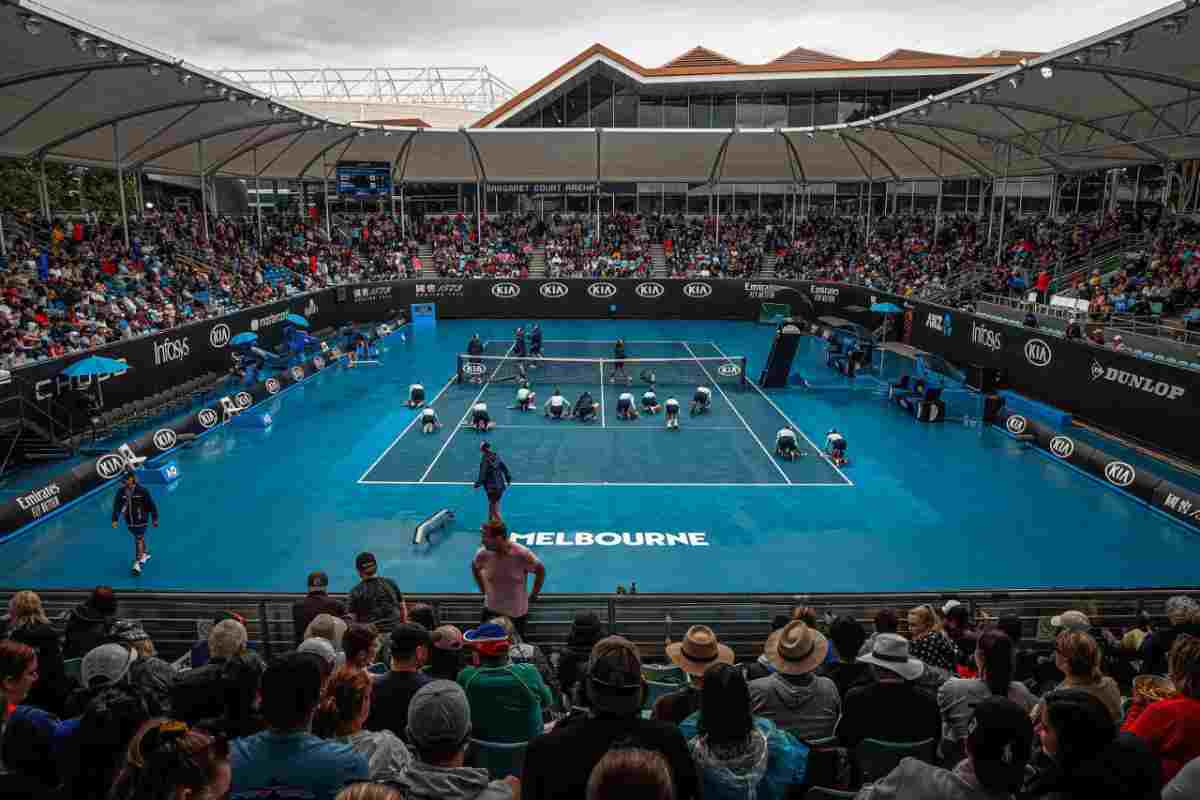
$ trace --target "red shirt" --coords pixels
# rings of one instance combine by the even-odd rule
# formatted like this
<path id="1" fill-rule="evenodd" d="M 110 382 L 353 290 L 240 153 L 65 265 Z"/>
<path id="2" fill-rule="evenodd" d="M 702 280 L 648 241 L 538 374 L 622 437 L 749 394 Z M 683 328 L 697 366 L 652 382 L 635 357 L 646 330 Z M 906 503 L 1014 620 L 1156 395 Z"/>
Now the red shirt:
<path id="1" fill-rule="evenodd" d="M 1121 730 L 1134 733 L 1148 743 L 1152 751 L 1161 759 L 1164 784 L 1169 783 L 1188 761 L 1200 756 L 1200 700 L 1185 696 L 1170 699 L 1162 700 L 1147 705 L 1133 704 L 1129 710 Z"/>

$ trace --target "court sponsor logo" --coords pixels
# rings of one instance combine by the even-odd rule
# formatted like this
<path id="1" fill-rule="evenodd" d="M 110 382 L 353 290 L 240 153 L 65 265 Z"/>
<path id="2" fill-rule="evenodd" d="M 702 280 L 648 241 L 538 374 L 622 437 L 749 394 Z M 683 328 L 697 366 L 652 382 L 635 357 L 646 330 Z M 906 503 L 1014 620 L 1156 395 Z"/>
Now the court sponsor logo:
<path id="1" fill-rule="evenodd" d="M 521 292 L 521 287 L 515 283 L 509 282 L 500 282 L 495 284 L 491 288 L 491 293 L 496 297 L 502 299 L 513 299 L 519 296 Z"/>
<path id="2" fill-rule="evenodd" d="M 1049 447 L 1050 452 L 1057 457 L 1063 459 L 1069 459 L 1073 454 L 1075 450 L 1075 442 L 1067 436 L 1057 435 L 1050 440 Z"/>
<path id="3" fill-rule="evenodd" d="M 779 285 L 759 283 L 745 282 L 744 286 L 748 299 L 763 300 L 774 300 L 777 295 L 789 291 L 794 291 L 793 287 Z"/>
<path id="4" fill-rule="evenodd" d="M 181 337 L 177 339 L 165 339 L 153 345 L 155 365 L 159 365 L 184 359 L 190 354 L 190 344 L 187 337 Z"/>
<path id="5" fill-rule="evenodd" d="M 1005 424 L 1006 429 L 1011 433 L 1015 435 L 1020 435 L 1024 433 L 1028 426 L 1028 422 L 1026 418 L 1020 415 L 1014 415 L 1009 416 Z"/>
<path id="6" fill-rule="evenodd" d="M 173 429 L 165 428 L 156 430 L 152 438 L 153 443 L 160 452 L 165 452 L 175 447 L 177 440 L 177 434 Z"/>
<path id="7" fill-rule="evenodd" d="M 950 336 L 952 333 L 952 315 L 948 312 L 942 314 L 931 312 L 927 314 L 926 325 L 927 327 L 940 333 L 945 336 Z"/>
<path id="8" fill-rule="evenodd" d="M 415 294 L 422 297 L 434 297 L 461 296 L 464 291 L 464 284 L 460 283 L 417 283 Z"/>
<path id="9" fill-rule="evenodd" d="M 272 377 L 267 379 L 265 382 L 265 387 L 267 392 L 272 395 L 276 394 L 280 391 L 281 387 L 280 383 L 276 378 Z"/>
<path id="10" fill-rule="evenodd" d="M 1101 379 L 1171 400 L 1176 400 L 1187 392 L 1184 387 L 1157 380 L 1112 367 L 1106 367 L 1093 358 L 1090 369 L 1092 381 Z"/>
<path id="11" fill-rule="evenodd" d="M 597 299 L 607 299 L 616 295 L 618 291 L 616 285 L 606 282 L 598 282 L 589 285 L 587 291 L 590 296 Z"/>
<path id="12" fill-rule="evenodd" d="M 979 323 L 972 321 L 971 326 L 971 339 L 972 343 L 980 347 L 996 352 L 1003 348 L 1003 339 L 1001 333 Z"/>
<path id="13" fill-rule="evenodd" d="M 836 287 L 826 286 L 813 286 L 811 290 L 814 302 L 832 304 L 837 302 L 840 290 Z"/>
<path id="14" fill-rule="evenodd" d="M 741 374 L 741 368 L 735 364 L 723 364 L 718 367 L 718 375 L 725 377 L 735 377 Z"/>
<path id="15" fill-rule="evenodd" d="M 222 348 L 231 340 L 231 334 L 228 324 L 221 323 L 214 326 L 210 331 L 210 345 L 215 348 Z"/>
<path id="16" fill-rule="evenodd" d="M 324 358 L 320 356 L 317 356 L 313 358 L 313 363 L 317 370 L 321 370 L 325 368 L 326 364 Z"/>
<path id="17" fill-rule="evenodd" d="M 1042 339 L 1033 338 L 1027 341 L 1024 347 L 1024 354 L 1027 361 L 1032 365 L 1038 367 L 1046 367 L 1052 362 L 1053 356 L 1052 348 Z"/>
<path id="18" fill-rule="evenodd" d="M 264 317 L 251 319 L 250 326 L 252 331 L 258 331 L 277 324 L 283 321 L 287 316 L 289 312 L 285 310 Z"/>
<path id="19" fill-rule="evenodd" d="M 1104 473 L 1106 479 L 1112 484 L 1122 488 L 1130 486 L 1136 480 L 1136 471 L 1131 465 L 1125 462 L 1115 461 L 1109 463 L 1105 466 Z"/>
<path id="20" fill-rule="evenodd" d="M 592 546 L 667 547 L 708 547 L 707 532 L 616 532 L 612 531 L 602 532 L 579 531 L 575 532 L 552 531 L 522 533 L 510 533 L 510 541 L 535 546 Z"/>
<path id="21" fill-rule="evenodd" d="M 475 376 L 482 376 L 486 371 L 486 367 L 482 364 L 466 364 L 463 368 L 463 372 L 468 375 Z"/>
<path id="22" fill-rule="evenodd" d="M 253 403 L 253 397 L 248 393 L 243 391 L 236 394 L 234 399 L 238 407 L 242 409 L 250 407 Z"/>
<path id="23" fill-rule="evenodd" d="M 709 283 L 696 282 L 685 284 L 682 291 L 684 295 L 692 299 L 701 299 L 709 297 L 712 293 L 713 289 Z"/>
<path id="24" fill-rule="evenodd" d="M 1185 517 L 1190 517 L 1193 519 L 1200 520 L 1200 507 L 1196 507 L 1192 501 L 1172 492 L 1168 492 L 1162 501 L 1162 506 Z"/>
<path id="25" fill-rule="evenodd" d="M 102 479 L 107 480 L 117 477 L 125 468 L 125 460 L 122 456 L 110 453 L 102 456 L 98 458 L 95 465 L 97 473 Z"/>
<path id="26" fill-rule="evenodd" d="M 647 282 L 638 284 L 635 288 L 635 293 L 639 298 L 652 300 L 662 297 L 665 293 L 665 289 L 662 284 L 655 282 Z"/>
<path id="27" fill-rule="evenodd" d="M 310 298 L 305 306 L 304 311 L 305 316 L 311 317 L 319 312 L 319 308 L 314 298 Z"/>
<path id="28" fill-rule="evenodd" d="M 568 295 L 569 289 L 567 285 L 561 282 L 554 281 L 542 284 L 539 288 L 539 293 L 544 297 L 548 299 L 560 299 Z"/>
<path id="29" fill-rule="evenodd" d="M 21 509 L 28 512 L 32 518 L 36 519 L 57 508 L 61 503 L 60 497 L 61 489 L 57 483 L 51 483 L 39 489 L 26 494 L 16 496 L 15 500 Z"/>
<path id="30" fill-rule="evenodd" d="M 201 409 L 197 416 L 197 420 L 202 427 L 206 429 L 210 429 L 218 423 L 219 419 L 218 413 L 212 409 Z"/>
<path id="31" fill-rule="evenodd" d="M 301 381 L 305 378 L 305 373 L 303 368 L 299 366 L 293 366 L 290 371 L 292 376 L 295 381 Z"/>
<path id="32" fill-rule="evenodd" d="M 393 294 L 393 286 L 386 286 L 360 287 L 353 290 L 353 301 L 356 303 L 367 303 L 390 299 Z"/>

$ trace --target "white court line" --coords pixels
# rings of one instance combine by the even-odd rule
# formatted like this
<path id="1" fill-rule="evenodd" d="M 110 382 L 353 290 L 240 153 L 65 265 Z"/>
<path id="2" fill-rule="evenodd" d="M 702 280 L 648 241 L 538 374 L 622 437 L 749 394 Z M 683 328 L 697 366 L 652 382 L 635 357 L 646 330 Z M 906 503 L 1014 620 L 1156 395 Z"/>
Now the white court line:
<path id="1" fill-rule="evenodd" d="M 615 483 L 593 482 L 571 482 L 553 483 L 531 482 L 510 484 L 514 487 L 530 488 L 565 487 L 618 487 L 622 488 L 639 487 L 689 487 L 712 488 L 734 488 L 751 487 L 760 488 L 829 487 L 839 487 L 851 485 L 827 482 L 819 483 Z M 361 483 L 372 485 L 424 486 L 474 486 L 472 482 L 410 481 L 361 481 Z"/>
<path id="2" fill-rule="evenodd" d="M 597 431 L 601 430 L 618 431 L 648 431 L 665 432 L 669 430 L 664 427 L 640 427 L 634 424 L 629 426 L 620 425 L 610 429 L 599 429 L 594 427 L 581 425 L 575 426 L 556 426 L 568 431 Z M 551 430 L 555 428 L 548 427 L 553 423 L 547 423 L 543 425 L 497 425 L 496 432 L 515 429 L 538 430 Z M 687 431 L 743 431 L 744 428 L 737 426 L 715 426 L 693 427 L 688 426 Z M 471 425 L 465 424 L 460 427 L 471 429 Z M 642 419 L 654 419 L 651 418 L 642 417 Z"/>
<path id="3" fill-rule="evenodd" d="M 399 434 L 383 452 L 367 469 L 359 479 L 357 483 L 371 483 L 363 480 L 370 473 L 396 445 L 413 426 L 419 417 L 419 415 L 415 415 Z M 429 404 L 432 407 L 442 395 L 455 381 L 457 377 L 451 377 Z"/>
<path id="4" fill-rule="evenodd" d="M 479 400 L 488 387 L 505 361 L 501 360 L 475 397 L 468 406 L 455 429 L 443 444 L 419 480 L 422 483 L 430 473 L 438 461 L 458 432 L 463 423 L 471 412 L 472 408 Z M 511 345 L 504 356 L 506 360 L 515 345 Z"/>
<path id="5" fill-rule="evenodd" d="M 774 401 L 761 390 L 752 380 L 748 380 L 749 384 L 786 420 L 791 428 L 799 433 L 813 448 L 818 455 L 823 452 L 812 439 L 807 436 L 802 429 L 791 420 Z M 834 464 L 829 459 L 824 459 L 848 485 L 854 486 L 853 482 Z M 714 341 L 708 343 L 723 357 L 728 358 Z"/>
<path id="6" fill-rule="evenodd" d="M 543 342 L 570 343 L 586 343 L 609 344 L 614 343 L 618 340 L 582 340 L 560 339 L 543 339 Z M 686 345 L 686 342 L 679 340 L 623 340 L 628 344 L 682 344 Z"/>
<path id="7" fill-rule="evenodd" d="M 600 373 L 601 410 L 602 430 L 606 427 L 606 409 L 605 392 L 604 387 L 605 383 L 603 369 L 603 362 L 602 360 L 598 366 Z"/>
<path id="8" fill-rule="evenodd" d="M 700 367 L 709 380 L 717 389 L 725 399 L 732 411 L 742 423 L 746 430 L 762 450 L 772 465 L 784 478 L 787 484 L 792 484 L 791 480 L 747 423 L 736 407 L 723 390 L 719 383 L 715 381 L 688 344 L 684 343 L 685 348 Z"/>

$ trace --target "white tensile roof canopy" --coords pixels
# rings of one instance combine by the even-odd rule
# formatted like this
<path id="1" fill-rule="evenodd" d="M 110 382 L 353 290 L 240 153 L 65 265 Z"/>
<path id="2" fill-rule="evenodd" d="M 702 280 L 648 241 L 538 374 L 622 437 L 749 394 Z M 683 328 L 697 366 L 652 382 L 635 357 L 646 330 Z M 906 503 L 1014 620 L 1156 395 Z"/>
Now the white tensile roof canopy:
<path id="1" fill-rule="evenodd" d="M 853 124 L 791 129 L 475 129 L 391 128 L 337 124 L 247 90 L 212 73 L 27 0 L 0 7 L 0 156 L 44 158 L 112 168 L 117 159 L 125 170 L 220 177 L 323 180 L 338 160 L 392 162 L 397 181 L 512 182 L 569 181 L 780 182 L 798 184 L 865 180 L 911 180 L 1061 173 L 1200 158 L 1200 11 L 1195 0 L 1176 3 L 1115 28 L 908 107 Z"/>

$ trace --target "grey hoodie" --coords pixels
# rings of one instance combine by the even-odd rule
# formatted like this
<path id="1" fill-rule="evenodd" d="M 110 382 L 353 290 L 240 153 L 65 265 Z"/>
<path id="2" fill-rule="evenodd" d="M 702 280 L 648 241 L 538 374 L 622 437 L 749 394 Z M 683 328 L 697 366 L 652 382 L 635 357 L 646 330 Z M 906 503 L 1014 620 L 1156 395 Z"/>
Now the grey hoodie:
<path id="1" fill-rule="evenodd" d="M 403 791 L 407 800 L 512 800 L 512 788 L 503 781 L 490 781 L 487 770 L 468 767 L 450 768 L 433 766 L 415 759 L 402 777 L 395 782 Z"/>
<path id="2" fill-rule="evenodd" d="M 840 697 L 835 683 L 827 677 L 813 675 L 811 681 L 803 685 L 791 682 L 776 673 L 766 677 L 751 681 L 749 687 L 752 714 L 772 720 L 776 725 L 807 741 L 826 738 L 833 735 L 840 713 Z"/>

